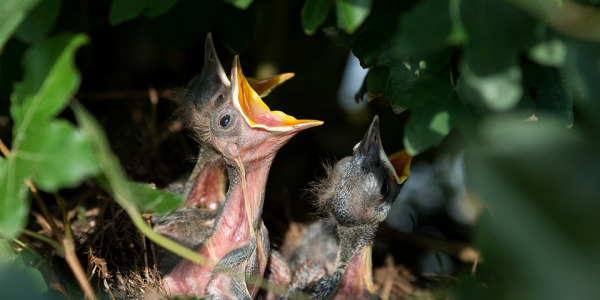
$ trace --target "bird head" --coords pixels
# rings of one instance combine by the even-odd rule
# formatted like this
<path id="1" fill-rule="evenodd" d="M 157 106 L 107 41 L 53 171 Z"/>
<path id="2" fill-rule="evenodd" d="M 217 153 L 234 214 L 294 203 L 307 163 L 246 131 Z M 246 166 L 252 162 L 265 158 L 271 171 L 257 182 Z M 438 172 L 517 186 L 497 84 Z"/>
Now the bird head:
<path id="1" fill-rule="evenodd" d="M 392 204 L 398 195 L 408 174 L 410 158 L 407 154 L 399 155 L 406 159 L 402 162 L 395 158 L 396 166 L 391 163 L 383 149 L 379 129 L 379 119 L 375 116 L 367 132 L 361 141 L 354 147 L 352 156 L 346 157 L 341 160 L 332 168 L 328 172 L 328 179 L 318 185 L 319 199 L 317 203 L 321 209 L 333 216 L 339 225 L 349 227 L 370 224 L 376 225 L 385 219 Z"/>

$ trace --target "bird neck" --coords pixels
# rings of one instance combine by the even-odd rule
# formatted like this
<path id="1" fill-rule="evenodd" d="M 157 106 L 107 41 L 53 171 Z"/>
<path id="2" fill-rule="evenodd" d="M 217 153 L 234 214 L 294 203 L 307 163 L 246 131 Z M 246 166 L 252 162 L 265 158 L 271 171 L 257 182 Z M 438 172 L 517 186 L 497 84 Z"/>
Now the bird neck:
<path id="1" fill-rule="evenodd" d="M 345 268 L 356 255 L 366 247 L 370 247 L 373 239 L 377 230 L 377 225 L 371 224 L 348 227 L 338 225 L 336 229 L 339 241 L 339 251 L 337 266 Z"/>

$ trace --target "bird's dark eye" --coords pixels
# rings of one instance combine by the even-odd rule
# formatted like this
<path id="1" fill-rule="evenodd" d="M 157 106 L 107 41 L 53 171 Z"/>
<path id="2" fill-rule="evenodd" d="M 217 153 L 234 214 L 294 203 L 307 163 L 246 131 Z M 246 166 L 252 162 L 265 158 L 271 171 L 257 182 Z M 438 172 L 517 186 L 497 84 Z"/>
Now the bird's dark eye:
<path id="1" fill-rule="evenodd" d="M 220 118 L 219 124 L 223 127 L 227 127 L 230 124 L 231 120 L 231 116 L 228 114 L 227 114 Z"/>
<path id="2" fill-rule="evenodd" d="M 384 196 L 387 196 L 388 190 L 389 192 L 388 184 L 387 182 L 383 182 L 383 183 L 380 190 L 380 194 Z"/>

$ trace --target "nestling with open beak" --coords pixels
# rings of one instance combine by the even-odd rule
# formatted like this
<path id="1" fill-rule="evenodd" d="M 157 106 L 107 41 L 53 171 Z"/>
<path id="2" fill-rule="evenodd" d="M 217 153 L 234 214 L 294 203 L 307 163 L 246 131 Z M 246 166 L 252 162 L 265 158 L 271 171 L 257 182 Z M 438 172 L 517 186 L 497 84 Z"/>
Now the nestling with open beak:
<path id="1" fill-rule="evenodd" d="M 403 151 L 389 159 L 383 150 L 380 137 L 378 117 L 375 117 L 362 141 L 354 147 L 353 155 L 342 159 L 333 166 L 327 168 L 327 177 L 314 184 L 318 211 L 327 214 L 326 218 L 310 225 L 301 241 L 293 244 L 283 255 L 273 252 L 269 264 L 271 275 L 270 279 L 276 283 L 292 288 L 278 297 L 280 298 L 293 297 L 297 292 L 319 299 L 369 299 L 375 293 L 372 278 L 371 248 L 379 223 L 385 219 L 392 204 L 398 195 L 409 174 L 411 157 Z M 277 298 L 271 292 L 268 298 Z"/>
<path id="2" fill-rule="evenodd" d="M 177 183 L 167 188 L 173 192 L 182 193 L 186 199 L 184 204 L 177 210 L 166 215 L 152 217 L 154 230 L 188 247 L 193 247 L 205 240 L 212 229 L 218 211 L 225 199 L 227 180 L 224 160 L 221 154 L 216 151 L 212 145 L 203 143 L 200 136 L 194 136 L 200 143 L 199 155 L 193 171 L 185 184 Z M 204 64 L 200 73 L 190 80 L 185 90 L 181 91 L 178 101 L 180 105 L 177 115 L 183 119 L 186 126 L 190 127 L 196 134 L 203 131 L 193 127 L 198 126 L 193 120 L 198 111 L 217 108 L 216 101 L 231 88 L 231 84 L 219 60 L 213 44 L 212 35 L 208 33 L 205 44 Z M 275 76 L 260 80 L 248 78 L 250 85 L 262 97 L 268 95 L 273 89 L 294 76 L 294 73 L 284 73 Z M 158 254 L 160 258 L 159 268 L 164 274 L 180 260 L 179 256 L 159 247 Z"/>
<path id="3" fill-rule="evenodd" d="M 217 211 L 213 226 L 203 240 L 192 247 L 207 259 L 206 264 L 197 264 L 181 259 L 175 265 L 164 271 L 163 284 L 168 296 L 187 296 L 247 299 L 255 296 L 264 273 L 269 252 L 268 235 L 260 217 L 262 210 L 266 180 L 272 162 L 279 149 L 297 133 L 305 129 L 320 125 L 322 121 L 310 120 L 298 120 L 281 112 L 270 110 L 251 86 L 242 73 L 237 55 L 232 66 L 231 82 L 221 74 L 209 78 L 219 81 L 216 85 L 211 85 L 215 91 L 203 97 L 195 97 L 199 90 L 188 92 L 192 96 L 186 98 L 188 117 L 201 142 L 212 151 L 224 162 L 228 181 L 228 186 L 221 209 Z M 218 193 L 224 189 L 226 184 L 218 184 L 211 187 L 216 187 Z M 189 190 L 195 189 L 198 182 L 197 178 Z"/>

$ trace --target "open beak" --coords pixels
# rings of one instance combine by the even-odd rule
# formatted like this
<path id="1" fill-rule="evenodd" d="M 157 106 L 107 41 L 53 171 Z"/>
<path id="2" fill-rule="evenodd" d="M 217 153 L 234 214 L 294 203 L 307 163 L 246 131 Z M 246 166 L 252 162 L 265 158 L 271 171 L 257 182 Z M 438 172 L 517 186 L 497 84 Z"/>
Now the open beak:
<path id="1" fill-rule="evenodd" d="M 399 179 L 399 183 L 403 183 L 410 175 L 410 167 L 412 156 L 408 154 L 405 150 L 401 150 L 389 156 L 388 155 L 388 159 L 395 170 L 396 174 L 397 174 Z"/>
<path id="2" fill-rule="evenodd" d="M 298 131 L 312 127 L 322 125 L 323 121 L 313 120 L 299 120 L 280 111 L 271 111 L 267 105 L 262 100 L 257 92 L 249 84 L 242 71 L 238 56 L 236 54 L 232 67 L 231 81 L 233 86 L 233 95 L 234 105 L 244 117 L 249 126 L 255 128 L 261 128 L 273 132 L 283 132 Z"/>
<path id="3" fill-rule="evenodd" d="M 262 79 L 246 78 L 249 84 L 260 97 L 263 98 L 269 95 L 271 91 L 280 85 L 284 82 L 294 77 L 295 73 L 283 73 L 275 76 Z"/>

